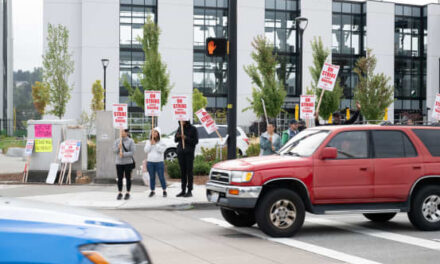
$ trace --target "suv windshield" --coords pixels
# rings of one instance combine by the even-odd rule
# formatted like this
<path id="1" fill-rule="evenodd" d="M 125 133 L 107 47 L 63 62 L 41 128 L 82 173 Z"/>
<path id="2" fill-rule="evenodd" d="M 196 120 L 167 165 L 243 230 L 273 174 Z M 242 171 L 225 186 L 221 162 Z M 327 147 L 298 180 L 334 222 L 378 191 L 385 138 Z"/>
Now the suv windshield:
<path id="1" fill-rule="evenodd" d="M 312 155 L 314 152 L 328 135 L 329 135 L 330 131 L 326 130 L 306 129 L 298 134 L 284 145 L 279 152 L 280 155 L 308 156 Z"/>

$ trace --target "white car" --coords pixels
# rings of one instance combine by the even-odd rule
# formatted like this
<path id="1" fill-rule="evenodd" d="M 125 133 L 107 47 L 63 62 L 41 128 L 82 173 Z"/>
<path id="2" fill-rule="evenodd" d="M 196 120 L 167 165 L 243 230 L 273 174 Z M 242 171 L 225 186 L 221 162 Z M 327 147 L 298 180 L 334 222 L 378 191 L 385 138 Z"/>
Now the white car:
<path id="1" fill-rule="evenodd" d="M 208 149 L 215 148 L 216 144 L 221 144 L 220 140 L 218 136 L 215 132 L 208 135 L 205 129 L 202 125 L 194 125 L 198 131 L 199 142 L 196 147 L 195 151 L 195 155 L 202 155 L 202 147 Z M 173 141 L 176 131 L 167 136 L 160 139 L 168 146 L 164 154 L 165 156 L 165 160 L 174 160 L 177 156 L 177 143 Z M 241 128 L 237 126 L 237 147 L 238 151 L 241 156 L 245 156 L 249 143 L 249 139 Z M 224 141 L 227 134 L 227 125 L 218 125 L 218 130 Z"/>

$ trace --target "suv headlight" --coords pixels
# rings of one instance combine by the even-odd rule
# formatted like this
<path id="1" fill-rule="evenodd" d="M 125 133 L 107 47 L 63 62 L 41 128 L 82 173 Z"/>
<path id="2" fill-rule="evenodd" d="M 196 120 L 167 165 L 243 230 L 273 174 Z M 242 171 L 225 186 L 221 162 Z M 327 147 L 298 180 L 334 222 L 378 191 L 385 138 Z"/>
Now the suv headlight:
<path id="1" fill-rule="evenodd" d="M 253 172 L 245 171 L 232 171 L 231 174 L 231 182 L 239 183 L 250 182 L 253 176 Z"/>
<path id="2" fill-rule="evenodd" d="M 122 244 L 92 244 L 84 245 L 79 247 L 80 252 L 90 261 L 95 264 L 119 263 L 122 264 L 147 264 L 151 263 L 147 253 L 144 247 L 141 243 L 126 243 Z"/>

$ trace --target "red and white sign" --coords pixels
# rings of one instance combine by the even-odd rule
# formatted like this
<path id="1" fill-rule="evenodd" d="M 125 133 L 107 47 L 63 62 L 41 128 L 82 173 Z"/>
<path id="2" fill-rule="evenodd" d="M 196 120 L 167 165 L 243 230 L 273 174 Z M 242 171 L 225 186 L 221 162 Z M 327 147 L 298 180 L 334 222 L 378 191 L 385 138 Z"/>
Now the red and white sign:
<path id="1" fill-rule="evenodd" d="M 63 142 L 62 142 L 60 146 L 60 150 L 58 158 L 60 159 L 62 163 L 73 163 L 79 160 L 80 148 L 81 142 L 77 140 L 67 140 Z"/>
<path id="2" fill-rule="evenodd" d="M 145 106 L 145 115 L 148 116 L 158 116 L 160 115 L 161 103 L 161 91 L 146 91 L 144 92 Z"/>
<path id="3" fill-rule="evenodd" d="M 127 104 L 113 104 L 113 124 L 114 128 L 121 129 L 126 129 L 128 128 L 127 109 Z"/>
<path id="4" fill-rule="evenodd" d="M 432 116 L 434 119 L 439 120 L 440 120 L 440 94 L 437 94 L 436 97 L 433 109 Z"/>
<path id="5" fill-rule="evenodd" d="M 333 91 L 337 78 L 339 70 L 340 67 L 337 65 L 333 65 L 328 63 L 324 63 L 318 83 L 317 87 L 322 89 L 324 90 Z"/>
<path id="6" fill-rule="evenodd" d="M 173 96 L 172 95 L 171 100 L 173 111 L 173 115 L 174 119 L 180 121 L 184 121 L 189 120 L 188 105 L 188 97 L 186 96 Z"/>
<path id="7" fill-rule="evenodd" d="M 215 122 L 207 111 L 203 108 L 196 112 L 196 116 L 198 117 L 208 134 L 210 134 L 214 132 L 218 129 Z"/>
<path id="8" fill-rule="evenodd" d="M 303 119 L 314 119 L 315 112 L 315 108 L 316 96 L 314 95 L 301 95 L 300 104 L 300 118 Z"/>
<path id="9" fill-rule="evenodd" d="M 24 155 L 27 156 L 31 156 L 32 154 L 33 149 L 34 145 L 34 140 L 32 139 L 28 139 L 26 143 L 26 145 Z"/>

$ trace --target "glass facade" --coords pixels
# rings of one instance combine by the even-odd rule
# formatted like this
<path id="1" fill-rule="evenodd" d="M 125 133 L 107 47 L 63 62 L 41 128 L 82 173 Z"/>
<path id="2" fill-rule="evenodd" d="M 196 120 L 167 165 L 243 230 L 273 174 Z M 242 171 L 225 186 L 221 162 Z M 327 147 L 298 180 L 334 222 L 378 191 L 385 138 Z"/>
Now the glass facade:
<path id="1" fill-rule="evenodd" d="M 402 113 L 417 113 L 421 115 L 426 113 L 426 56 L 427 34 L 427 16 L 426 18 L 427 6 L 396 5 L 396 3 L 395 8 L 395 74 L 394 78 L 395 82 L 395 119 L 397 120 L 401 118 Z"/>
<path id="2" fill-rule="evenodd" d="M 299 97 L 301 94 L 301 90 L 296 88 L 297 62 L 298 57 L 297 44 L 297 32 L 295 28 L 295 18 L 300 16 L 300 0 L 265 0 L 265 35 L 274 46 L 279 61 L 279 65 L 277 71 L 278 78 L 285 83 L 286 90 L 289 97 Z"/>
<path id="3" fill-rule="evenodd" d="M 149 15 L 157 23 L 157 0 L 121 0 L 120 3 L 120 85 L 120 103 L 129 103 L 129 106 L 134 107 L 134 103 L 128 101 L 128 92 L 123 85 L 123 81 L 125 78 L 131 83 L 132 87 L 140 86 L 140 80 L 139 75 L 142 71 L 142 66 L 145 59 L 144 53 L 142 49 L 142 45 L 139 39 L 143 33 L 143 27 Z"/>
<path id="4" fill-rule="evenodd" d="M 226 57 L 209 57 L 205 55 L 205 40 L 210 37 L 221 38 L 228 38 L 228 0 L 194 0 L 194 30 L 193 81 L 193 88 L 197 88 L 208 98 L 208 110 L 226 109 L 227 99 L 227 79 L 228 65 Z"/>
<path id="5" fill-rule="evenodd" d="M 343 87 L 344 97 L 341 101 L 341 108 L 345 108 L 348 107 L 353 108 L 355 104 L 352 99 L 353 97 L 353 92 L 356 87 L 358 80 L 357 74 L 353 72 L 357 59 L 365 55 L 366 23 L 366 4 L 362 3 L 341 1 L 333 1 L 332 24 L 332 63 L 340 66 L 339 76 L 341 86 Z"/>

